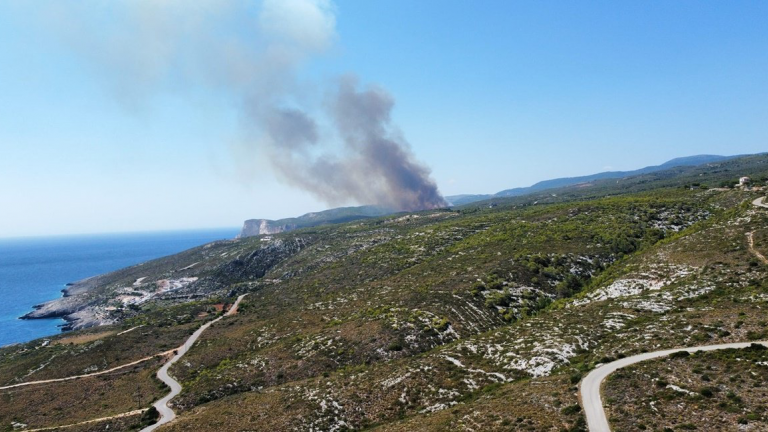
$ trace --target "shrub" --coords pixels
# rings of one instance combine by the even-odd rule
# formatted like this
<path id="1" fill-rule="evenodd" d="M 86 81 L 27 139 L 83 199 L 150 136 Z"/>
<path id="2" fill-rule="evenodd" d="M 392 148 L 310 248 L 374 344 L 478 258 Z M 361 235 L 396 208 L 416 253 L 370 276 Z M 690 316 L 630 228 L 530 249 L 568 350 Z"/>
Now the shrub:
<path id="1" fill-rule="evenodd" d="M 571 384 L 575 384 L 579 382 L 581 380 L 582 376 L 583 375 L 579 372 L 576 372 L 570 376 L 570 380 Z"/>
<path id="2" fill-rule="evenodd" d="M 576 404 L 565 407 L 561 411 L 561 413 L 565 415 L 570 415 L 575 414 L 581 411 L 581 409 L 580 405 Z"/>
<path id="3" fill-rule="evenodd" d="M 141 415 L 140 421 L 140 426 L 143 427 L 151 425 L 156 423 L 160 416 L 158 410 L 153 406 L 146 411 Z"/>
<path id="4" fill-rule="evenodd" d="M 690 356 L 690 353 L 687 351 L 678 351 L 673 353 L 668 357 L 675 359 L 673 358 L 684 358 Z"/>

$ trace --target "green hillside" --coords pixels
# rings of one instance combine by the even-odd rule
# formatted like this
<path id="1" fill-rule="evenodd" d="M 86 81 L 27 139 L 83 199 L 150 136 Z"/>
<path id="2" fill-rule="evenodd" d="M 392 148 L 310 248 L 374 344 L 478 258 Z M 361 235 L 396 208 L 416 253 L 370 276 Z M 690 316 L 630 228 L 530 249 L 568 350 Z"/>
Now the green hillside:
<path id="1" fill-rule="evenodd" d="M 179 418 L 160 431 L 269 430 L 425 430 L 586 430 L 575 385 L 594 365 L 636 353 L 685 345 L 768 339 L 766 266 L 755 252 L 768 253 L 768 210 L 750 204 L 765 192 L 728 187 L 744 174 L 764 183 L 768 176 L 768 155 L 740 158 L 698 167 L 680 167 L 624 179 L 601 180 L 524 197 L 506 198 L 452 209 L 369 218 L 339 225 L 322 225 L 274 235 L 219 242 L 101 277 L 97 286 L 75 296 L 67 306 L 114 323 L 0 349 L 0 386 L 104 370 L 175 348 L 202 323 L 216 317 L 236 296 L 247 293 L 236 315 L 214 324 L 170 372 L 184 387 L 173 403 Z M 0 431 L 21 422 L 31 428 L 70 424 L 145 408 L 166 392 L 151 373 L 160 363 L 155 359 L 116 373 L 73 381 L 0 390 Z M 636 408 L 647 430 L 677 430 L 688 423 L 702 430 L 701 419 L 659 414 L 645 406 Z M 768 416 L 746 395 L 741 398 L 748 413 L 728 416 L 723 431 L 743 420 L 758 429 L 768 427 Z M 129 430 L 140 422 L 141 413 L 66 430 Z M 610 415 L 620 430 L 628 430 L 633 413 L 618 397 L 610 397 Z M 729 359 L 697 357 L 691 368 L 721 367 Z M 660 395 L 653 401 L 663 414 L 680 398 Z M 609 381 L 606 392 L 625 387 L 633 372 Z M 649 374 L 663 375 L 664 362 L 646 365 Z M 157 293 L 164 281 L 180 281 L 177 288 Z M 130 294 L 144 301 L 125 302 Z"/>

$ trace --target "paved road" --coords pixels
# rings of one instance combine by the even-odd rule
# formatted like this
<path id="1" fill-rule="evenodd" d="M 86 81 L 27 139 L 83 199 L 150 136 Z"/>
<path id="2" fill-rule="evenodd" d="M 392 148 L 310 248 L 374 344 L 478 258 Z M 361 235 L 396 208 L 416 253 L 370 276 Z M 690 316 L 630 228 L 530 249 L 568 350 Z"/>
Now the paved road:
<path id="1" fill-rule="evenodd" d="M 674 349 L 645 353 L 629 357 L 605 364 L 593 370 L 581 381 L 580 388 L 581 401 L 587 420 L 589 432 L 607 432 L 611 431 L 603 406 L 601 396 L 601 384 L 610 374 L 621 368 L 643 361 L 667 356 L 675 352 L 682 351 L 694 352 L 699 351 L 709 351 L 732 348 L 745 348 L 749 346 L 750 342 L 735 343 Z M 768 341 L 754 342 L 768 347 Z"/>
<path id="2" fill-rule="evenodd" d="M 610 432 L 610 427 L 603 406 L 601 396 L 601 386 L 604 380 L 612 373 L 621 368 L 643 361 L 667 356 L 678 351 L 708 351 L 732 348 L 747 348 L 751 343 L 737 343 L 674 349 L 641 354 L 602 365 L 591 372 L 582 381 L 580 385 L 580 394 L 582 406 L 584 410 L 590 432 Z M 768 204 L 763 203 L 765 198 L 761 197 L 752 202 L 753 206 L 768 208 Z M 750 248 L 755 254 L 764 259 L 753 247 L 752 233 L 748 233 Z M 758 343 L 768 347 L 768 342 L 764 341 Z"/>
<path id="3" fill-rule="evenodd" d="M 203 325 L 191 335 L 183 345 L 176 350 L 175 356 L 164 365 L 157 373 L 157 377 L 171 388 L 171 392 L 155 403 L 154 406 L 160 414 L 160 418 L 158 422 L 143 429 L 141 432 L 148 432 L 153 431 L 162 425 L 172 421 L 176 416 L 174 412 L 168 405 L 171 400 L 180 393 L 182 389 L 181 384 L 168 374 L 168 369 L 184 355 L 193 345 L 204 331 L 208 329 L 213 324 L 227 316 L 236 313 L 240 302 L 247 294 L 240 295 L 227 313 L 216 319 Z"/>

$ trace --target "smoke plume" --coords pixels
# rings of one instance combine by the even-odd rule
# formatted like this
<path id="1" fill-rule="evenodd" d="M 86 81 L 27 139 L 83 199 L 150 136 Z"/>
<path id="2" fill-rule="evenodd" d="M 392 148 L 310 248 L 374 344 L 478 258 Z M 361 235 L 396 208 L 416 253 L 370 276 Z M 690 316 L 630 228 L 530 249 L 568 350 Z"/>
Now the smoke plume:
<path id="1" fill-rule="evenodd" d="M 361 86 L 354 75 L 346 75 L 325 84 L 313 84 L 300 79 L 304 64 L 330 50 L 337 38 L 335 8 L 329 0 L 262 0 L 255 11 L 246 1 L 161 1 L 138 0 L 129 2 L 108 2 L 109 14 L 122 18 L 105 28 L 82 20 L 90 14 L 70 8 L 53 14 L 70 44 L 96 64 L 108 68 L 123 98 L 145 97 L 156 92 L 183 87 L 205 88 L 223 92 L 238 101 L 242 116 L 244 145 L 258 149 L 258 154 L 266 158 L 280 180 L 307 191 L 329 204 L 336 205 L 353 201 L 362 204 L 375 204 L 398 210 L 415 210 L 441 207 L 446 205 L 427 167 L 415 160 L 406 141 L 391 121 L 394 98 L 379 86 Z M 315 103 L 318 94 L 323 103 Z"/>
<path id="2" fill-rule="evenodd" d="M 335 130 L 343 143 L 343 150 L 338 154 L 322 153 L 318 156 L 311 156 L 310 148 L 318 144 L 317 123 L 305 113 L 294 109 L 276 111 L 262 119 L 267 121 L 264 128 L 268 135 L 267 141 L 272 148 L 271 157 L 282 178 L 291 184 L 302 188 L 331 204 L 342 203 L 351 199 L 361 203 L 373 203 L 398 210 L 417 210 L 441 207 L 446 205 L 435 184 L 430 178 L 428 169 L 414 160 L 407 144 L 391 125 L 390 114 L 394 104 L 393 98 L 380 88 L 360 89 L 355 77 L 345 76 L 340 79 L 330 98 L 327 114 L 331 117 Z"/>

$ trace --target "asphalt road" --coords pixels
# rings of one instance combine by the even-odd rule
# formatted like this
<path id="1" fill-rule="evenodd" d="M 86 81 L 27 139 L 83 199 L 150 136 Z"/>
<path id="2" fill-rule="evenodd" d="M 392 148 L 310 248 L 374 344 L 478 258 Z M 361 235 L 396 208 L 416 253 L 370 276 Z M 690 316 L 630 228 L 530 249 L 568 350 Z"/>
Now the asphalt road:
<path id="1" fill-rule="evenodd" d="M 612 373 L 621 368 L 643 361 L 667 356 L 678 351 L 686 351 L 690 352 L 701 351 L 708 351 L 732 348 L 744 348 L 749 346 L 752 342 L 737 343 L 694 347 L 673 349 L 640 354 L 635 356 L 629 357 L 605 364 L 595 369 L 584 378 L 580 385 L 580 398 L 587 420 L 589 432 L 610 432 L 610 427 L 603 406 L 601 395 L 601 386 L 604 380 Z M 765 198 L 761 197 L 753 201 L 753 206 L 768 208 L 768 204 L 763 203 Z M 758 343 L 768 347 L 768 342 L 762 341 Z"/>
<path id="2" fill-rule="evenodd" d="M 675 352 L 682 351 L 694 352 L 699 351 L 709 351 L 733 348 L 739 349 L 748 347 L 752 342 L 745 342 L 741 343 L 735 343 L 674 349 L 645 353 L 629 357 L 605 364 L 593 370 L 581 381 L 580 388 L 581 401 L 587 420 L 589 432 L 611 432 L 603 406 L 601 395 L 601 385 L 607 376 L 619 369 L 633 364 L 648 360 L 667 356 Z M 768 347 L 768 341 L 754 342 Z"/>
<path id="3" fill-rule="evenodd" d="M 193 345 L 204 331 L 212 325 L 225 317 L 235 313 L 241 301 L 247 294 L 240 296 L 226 314 L 216 319 L 205 324 L 196 330 L 187 340 L 182 346 L 178 348 L 173 358 L 160 368 L 157 374 L 158 378 L 169 386 L 171 390 L 169 394 L 157 401 L 154 406 L 160 414 L 160 418 L 158 422 L 143 429 L 141 432 L 146 432 L 153 431 L 162 425 L 172 421 L 176 417 L 175 413 L 167 404 L 181 392 L 182 388 L 181 384 L 168 374 L 168 369 L 184 355 Z"/>

